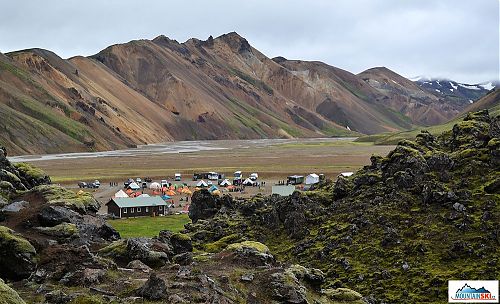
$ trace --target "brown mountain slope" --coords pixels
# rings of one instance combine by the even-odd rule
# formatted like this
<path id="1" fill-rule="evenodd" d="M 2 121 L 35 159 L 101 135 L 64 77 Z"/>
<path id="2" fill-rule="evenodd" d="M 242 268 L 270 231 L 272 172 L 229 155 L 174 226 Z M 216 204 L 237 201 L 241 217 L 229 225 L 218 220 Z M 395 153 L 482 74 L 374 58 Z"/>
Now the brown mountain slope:
<path id="1" fill-rule="evenodd" d="M 464 111 L 464 113 L 469 112 L 473 112 L 485 109 L 489 109 L 490 113 L 492 113 L 499 114 L 496 112 L 500 112 L 500 88 L 496 88 L 492 90 L 486 95 L 477 101 L 472 104 L 469 105 Z"/>
<path id="2" fill-rule="evenodd" d="M 64 59 L 49 51 L 36 49 L 0 54 L 0 113 L 5 119 L 0 120 L 0 141 L 14 154 L 44 153 L 118 149 L 141 144 L 176 140 L 343 136 L 363 133 L 367 134 L 408 129 L 415 124 L 438 122 L 448 116 L 446 105 L 433 105 L 440 102 L 436 97 L 415 95 L 415 85 L 402 79 L 394 80 L 402 84 L 401 88 L 389 90 L 373 81 L 364 81 L 362 77 L 319 62 L 292 61 L 281 58 L 270 59 L 249 44 L 247 40 L 234 32 L 204 41 L 193 38 L 181 44 L 162 35 L 152 40 L 140 40 L 111 46 L 93 56 Z"/>
<path id="3" fill-rule="evenodd" d="M 459 114 L 463 109 L 463 104 L 458 104 L 439 97 L 426 90 L 423 89 L 413 82 L 384 67 L 376 67 L 363 72 L 357 75 L 371 86 L 387 97 L 377 100 L 377 103 L 391 108 L 411 118 L 413 123 L 424 126 L 439 124 L 445 122 Z"/>

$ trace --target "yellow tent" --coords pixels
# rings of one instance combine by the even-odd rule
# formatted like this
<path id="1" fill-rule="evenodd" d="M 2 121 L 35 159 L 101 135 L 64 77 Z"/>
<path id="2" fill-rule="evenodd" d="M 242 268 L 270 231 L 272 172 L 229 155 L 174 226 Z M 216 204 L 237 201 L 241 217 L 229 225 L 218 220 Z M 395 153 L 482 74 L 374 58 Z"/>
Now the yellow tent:
<path id="1" fill-rule="evenodd" d="M 220 196 L 221 195 L 221 191 L 219 190 L 215 190 L 211 193 L 214 195 Z"/>
<path id="2" fill-rule="evenodd" d="M 83 195 L 85 192 L 83 190 L 79 190 L 77 193 L 77 195 Z"/>

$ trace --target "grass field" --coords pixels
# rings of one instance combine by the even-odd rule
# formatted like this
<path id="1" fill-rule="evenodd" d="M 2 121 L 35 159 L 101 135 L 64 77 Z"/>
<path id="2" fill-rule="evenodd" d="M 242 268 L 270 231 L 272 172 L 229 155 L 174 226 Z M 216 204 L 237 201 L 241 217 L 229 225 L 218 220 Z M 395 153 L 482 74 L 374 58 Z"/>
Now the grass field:
<path id="1" fill-rule="evenodd" d="M 370 143 L 360 143 L 347 140 L 337 141 L 318 139 L 313 141 L 300 141 L 293 143 L 277 144 L 264 147 L 252 147 L 244 148 L 238 147 L 239 141 L 225 143 L 226 150 L 212 151 L 202 151 L 191 153 L 144 155 L 138 155 L 130 157 L 104 157 L 88 159 L 62 159 L 39 161 L 32 162 L 51 176 L 53 183 L 74 184 L 79 181 L 92 181 L 98 178 L 101 182 L 114 181 L 121 182 L 130 177 L 144 177 L 148 176 L 158 180 L 171 176 L 178 172 L 187 177 L 196 172 L 214 171 L 224 173 L 230 177 L 235 170 L 240 170 L 247 174 L 257 171 L 262 178 L 270 180 L 274 179 L 279 180 L 293 174 L 323 173 L 330 178 L 334 178 L 342 171 L 353 171 L 369 163 L 369 159 L 372 154 L 386 155 L 394 146 L 381 146 Z"/>
<path id="2" fill-rule="evenodd" d="M 179 215 L 172 215 L 161 217 L 148 217 L 124 219 L 110 220 L 107 222 L 114 227 L 120 234 L 122 238 L 139 237 L 149 237 L 158 236 L 159 231 L 164 230 L 169 230 L 174 232 L 178 232 L 184 229 L 184 224 L 189 223 L 190 220 L 187 214 L 183 214 Z"/>

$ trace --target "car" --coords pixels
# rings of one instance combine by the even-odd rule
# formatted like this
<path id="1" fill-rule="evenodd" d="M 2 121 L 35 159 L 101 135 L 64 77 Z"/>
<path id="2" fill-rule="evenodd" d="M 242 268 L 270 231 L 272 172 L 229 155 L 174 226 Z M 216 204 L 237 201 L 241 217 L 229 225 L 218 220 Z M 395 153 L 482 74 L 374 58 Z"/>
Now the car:
<path id="1" fill-rule="evenodd" d="M 152 178 L 148 177 L 147 176 L 144 180 L 145 182 L 150 183 L 152 182 Z"/>
<path id="2" fill-rule="evenodd" d="M 166 180 L 161 180 L 161 187 L 168 187 L 169 185 L 168 181 Z"/>
<path id="3" fill-rule="evenodd" d="M 124 182 L 124 186 L 125 188 L 129 186 L 130 184 L 134 182 L 134 180 L 130 178 L 128 180 Z"/>
<path id="4" fill-rule="evenodd" d="M 179 173 L 175 173 L 175 181 L 181 181 L 181 174 Z"/>
<path id="5" fill-rule="evenodd" d="M 87 188 L 88 186 L 89 185 L 85 182 L 79 182 L 78 184 L 79 188 Z"/>
<path id="6" fill-rule="evenodd" d="M 136 178 L 136 182 L 139 183 L 143 182 L 142 181 L 142 179 L 140 178 Z"/>
<path id="7" fill-rule="evenodd" d="M 93 182 L 96 186 L 97 184 L 97 188 L 100 187 L 101 184 L 99 180 L 96 180 Z"/>

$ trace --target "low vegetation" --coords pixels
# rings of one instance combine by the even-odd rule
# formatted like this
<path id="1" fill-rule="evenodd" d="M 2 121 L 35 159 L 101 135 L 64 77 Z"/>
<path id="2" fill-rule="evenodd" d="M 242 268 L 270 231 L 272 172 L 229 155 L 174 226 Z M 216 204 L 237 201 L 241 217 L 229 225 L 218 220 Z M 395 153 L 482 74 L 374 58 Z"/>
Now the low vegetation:
<path id="1" fill-rule="evenodd" d="M 139 237 L 150 237 L 157 236 L 161 230 L 169 230 L 174 232 L 178 232 L 184 229 L 184 225 L 190 222 L 189 217 L 185 214 L 181 214 L 179 215 L 172 215 L 161 217 L 147 217 L 135 218 L 112 220 L 108 221 L 120 234 L 122 238 Z"/>

